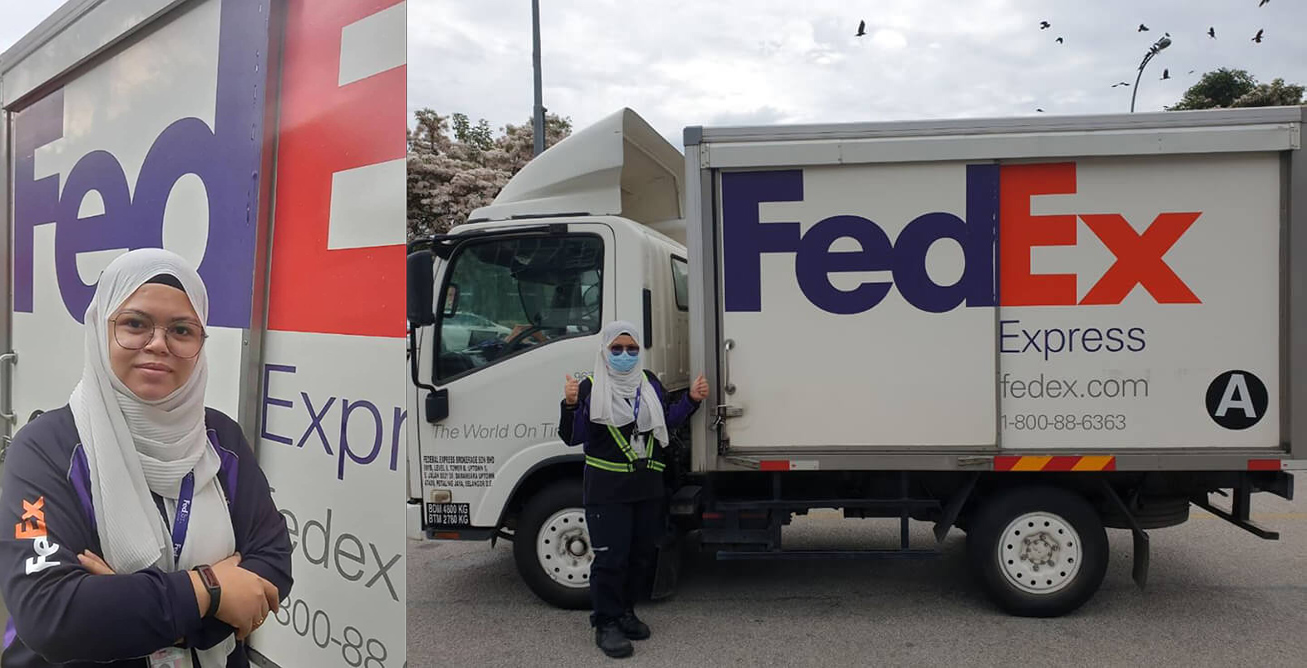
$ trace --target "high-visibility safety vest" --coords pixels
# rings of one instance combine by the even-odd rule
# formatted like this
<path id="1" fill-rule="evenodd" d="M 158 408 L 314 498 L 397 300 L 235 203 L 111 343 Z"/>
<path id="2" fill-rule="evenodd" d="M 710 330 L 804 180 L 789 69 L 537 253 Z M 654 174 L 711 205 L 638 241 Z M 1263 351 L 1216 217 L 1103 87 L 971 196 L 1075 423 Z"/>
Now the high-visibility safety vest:
<path id="1" fill-rule="evenodd" d="M 607 425 L 611 436 L 626 457 L 627 462 L 616 462 L 588 455 L 585 456 L 586 464 L 601 470 L 622 473 L 631 473 L 640 468 L 661 472 L 665 470 L 665 465 L 653 458 L 656 443 L 650 436 L 646 436 L 646 455 L 643 461 L 643 466 L 638 466 L 641 460 L 630 446 L 629 442 L 617 428 L 611 425 Z M 638 428 L 638 420 L 633 428 L 633 436 Z M 592 378 L 592 374 L 585 374 L 585 378 Z"/>
<path id="2" fill-rule="evenodd" d="M 616 462 L 588 455 L 584 456 L 586 464 L 601 470 L 622 473 L 631 473 L 640 468 L 646 468 L 650 470 L 660 472 L 665 470 L 665 465 L 654 459 L 654 450 L 657 445 L 650 436 L 646 436 L 646 455 L 643 459 L 643 466 L 639 465 L 641 460 L 631 447 L 628 441 L 618 429 L 611 425 L 607 425 L 610 434 L 626 458 L 627 462 Z"/>

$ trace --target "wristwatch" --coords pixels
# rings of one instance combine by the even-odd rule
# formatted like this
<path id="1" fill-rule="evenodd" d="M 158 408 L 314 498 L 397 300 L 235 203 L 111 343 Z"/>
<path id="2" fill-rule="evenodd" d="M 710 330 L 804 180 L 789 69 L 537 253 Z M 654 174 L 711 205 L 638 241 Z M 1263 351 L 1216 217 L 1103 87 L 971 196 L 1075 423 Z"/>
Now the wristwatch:
<path id="1" fill-rule="evenodd" d="M 202 583 L 210 596 L 210 603 L 204 617 L 210 617 L 215 615 L 219 608 L 221 593 L 221 588 L 218 580 L 210 565 L 205 564 L 197 566 L 191 569 L 197 572 Z"/>

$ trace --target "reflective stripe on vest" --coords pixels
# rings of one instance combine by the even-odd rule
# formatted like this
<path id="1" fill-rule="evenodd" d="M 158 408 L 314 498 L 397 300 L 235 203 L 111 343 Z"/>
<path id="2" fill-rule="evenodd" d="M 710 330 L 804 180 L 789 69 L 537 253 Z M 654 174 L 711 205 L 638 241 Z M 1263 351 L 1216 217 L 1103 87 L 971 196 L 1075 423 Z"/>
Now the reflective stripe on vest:
<path id="1" fill-rule="evenodd" d="M 629 463 L 621 463 L 586 455 L 585 460 L 586 464 L 599 469 L 613 472 L 624 473 L 630 473 L 636 470 L 635 464 Z M 665 465 L 658 461 L 646 459 L 645 467 L 652 471 L 661 472 L 665 470 Z"/>
<path id="2" fill-rule="evenodd" d="M 636 470 L 635 464 L 640 461 L 627 440 L 617 428 L 611 425 L 607 425 L 613 439 L 627 459 L 627 462 L 615 462 L 588 455 L 585 458 L 586 464 L 602 470 L 613 472 L 630 473 Z M 653 471 L 661 472 L 665 470 L 665 465 L 653 459 L 653 450 L 657 443 L 649 443 L 651 439 L 646 438 L 647 453 L 644 460 L 646 468 Z"/>

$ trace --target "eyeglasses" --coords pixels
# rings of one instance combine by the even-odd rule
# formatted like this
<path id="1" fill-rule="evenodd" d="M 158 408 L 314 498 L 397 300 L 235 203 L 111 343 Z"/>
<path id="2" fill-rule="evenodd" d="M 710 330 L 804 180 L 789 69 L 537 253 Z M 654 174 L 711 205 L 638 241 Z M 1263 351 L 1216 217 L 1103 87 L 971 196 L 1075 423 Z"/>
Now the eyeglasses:
<path id="1" fill-rule="evenodd" d="M 640 351 L 640 347 L 637 345 L 621 346 L 623 345 L 614 345 L 609 347 L 609 351 L 614 355 L 621 355 L 624 351 L 629 354 L 634 355 L 638 355 Z"/>
<path id="2" fill-rule="evenodd" d="M 165 326 L 158 326 L 150 316 L 135 312 L 125 312 L 111 320 L 115 340 L 122 348 L 130 350 L 139 350 L 148 346 L 154 339 L 156 330 L 163 329 L 165 334 L 164 338 L 167 349 L 175 356 L 186 359 L 194 358 L 199 354 L 207 337 L 203 327 L 198 323 L 188 320 L 175 321 Z"/>

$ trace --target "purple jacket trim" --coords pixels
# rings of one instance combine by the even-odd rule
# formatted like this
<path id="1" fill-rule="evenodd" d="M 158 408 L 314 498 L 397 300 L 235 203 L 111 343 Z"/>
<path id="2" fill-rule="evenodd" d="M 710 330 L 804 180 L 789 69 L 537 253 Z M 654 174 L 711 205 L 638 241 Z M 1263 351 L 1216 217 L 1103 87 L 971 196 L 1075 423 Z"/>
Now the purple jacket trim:
<path id="1" fill-rule="evenodd" d="M 225 490 L 229 507 L 230 507 L 232 498 L 236 496 L 239 464 L 239 458 L 236 453 L 223 447 L 219 444 L 215 430 L 209 429 L 207 433 L 208 440 L 220 459 L 220 468 L 219 475 L 225 478 Z"/>
<path id="2" fill-rule="evenodd" d="M 96 523 L 90 491 L 90 477 L 89 468 L 84 448 L 79 444 L 74 450 L 67 477 L 76 491 L 84 512 L 91 525 L 92 530 L 96 530 Z M 239 458 L 236 453 L 221 446 L 218 442 L 215 430 L 210 429 L 206 431 L 208 440 L 220 459 L 219 478 L 223 484 L 229 508 L 236 493 L 239 465 Z"/>
<path id="3" fill-rule="evenodd" d="M 96 520 L 90 490 L 90 475 L 86 452 L 82 445 L 78 444 L 74 449 L 68 472 L 68 479 L 76 492 L 85 514 L 89 520 L 93 531 L 97 530 Z"/>
<path id="4" fill-rule="evenodd" d="M 16 628 L 11 617 L 11 619 L 7 620 L 6 626 L 3 638 L 3 649 L 7 649 L 13 642 L 16 638 Z"/>

